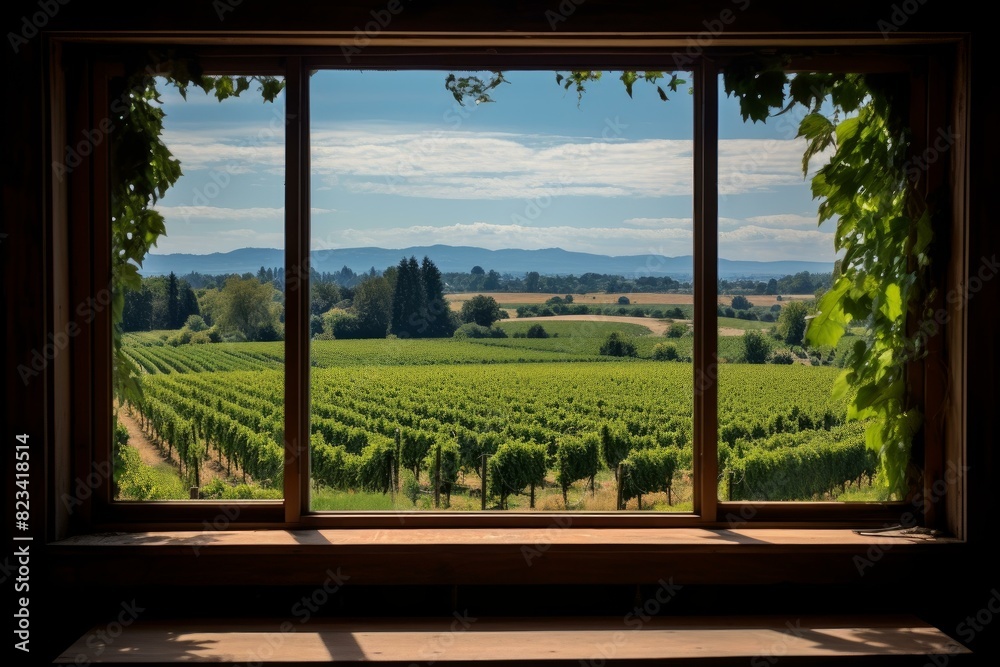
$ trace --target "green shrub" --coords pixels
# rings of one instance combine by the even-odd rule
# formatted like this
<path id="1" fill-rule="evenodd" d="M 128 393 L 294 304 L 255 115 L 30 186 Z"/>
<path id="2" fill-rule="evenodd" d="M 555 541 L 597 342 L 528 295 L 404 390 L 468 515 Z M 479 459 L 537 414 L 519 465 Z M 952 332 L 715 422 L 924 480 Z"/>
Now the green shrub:
<path id="1" fill-rule="evenodd" d="M 778 350 L 771 354 L 770 363 L 775 364 L 781 364 L 785 365 L 794 363 L 794 358 L 791 352 L 787 350 Z"/>
<path id="2" fill-rule="evenodd" d="M 238 331 L 232 331 L 225 333 L 222 337 L 222 342 L 247 342 L 247 338 L 242 332 Z"/>
<path id="3" fill-rule="evenodd" d="M 675 361 L 679 359 L 679 355 L 675 345 L 666 343 L 658 343 L 653 347 L 652 358 L 659 361 Z"/>
<path id="4" fill-rule="evenodd" d="M 618 332 L 612 332 L 600 347 L 600 354 L 604 356 L 625 357 L 637 357 L 637 350 L 635 344 L 623 336 Z"/>
<path id="5" fill-rule="evenodd" d="M 548 338 L 549 335 L 541 324 L 532 324 L 528 329 L 526 333 L 526 338 Z"/>
<path id="6" fill-rule="evenodd" d="M 193 333 L 189 330 L 182 330 L 176 335 L 171 337 L 167 342 L 170 345 L 177 346 L 190 343 Z"/>
<path id="7" fill-rule="evenodd" d="M 760 364 L 765 363 L 770 353 L 770 346 L 765 336 L 761 332 L 751 329 L 744 332 L 742 339 L 744 349 L 743 358 L 744 363 Z"/>
<path id="8" fill-rule="evenodd" d="M 201 332 L 208 328 L 204 320 L 200 315 L 192 314 L 187 319 L 184 325 L 185 328 L 193 332 Z"/>
<path id="9" fill-rule="evenodd" d="M 736 310 L 747 310 L 753 307 L 753 305 L 745 296 L 740 295 L 733 297 L 731 303 L 731 307 Z"/>
<path id="10" fill-rule="evenodd" d="M 666 333 L 667 337 L 672 338 L 679 338 L 684 336 L 688 332 L 688 328 L 686 324 L 682 323 L 673 323 L 669 328 Z"/>
<path id="11" fill-rule="evenodd" d="M 494 326 L 488 327 L 473 323 L 468 323 L 460 326 L 455 330 L 454 337 L 458 339 L 474 338 L 478 339 L 493 338 L 506 338 L 507 334 L 502 328 Z"/>
<path id="12" fill-rule="evenodd" d="M 420 487 L 419 483 L 410 470 L 403 469 L 400 471 L 401 491 L 404 497 L 408 498 L 415 507 L 420 494 Z"/>

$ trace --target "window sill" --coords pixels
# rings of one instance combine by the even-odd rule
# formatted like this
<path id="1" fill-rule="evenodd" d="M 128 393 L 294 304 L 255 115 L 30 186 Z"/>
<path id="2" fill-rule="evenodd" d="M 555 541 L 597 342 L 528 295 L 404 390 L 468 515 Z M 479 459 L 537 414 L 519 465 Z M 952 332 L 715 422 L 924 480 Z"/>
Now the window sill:
<path id="1" fill-rule="evenodd" d="M 98 533 L 70 538 L 49 545 L 49 573 L 55 582 L 70 584 L 176 585 L 181 572 L 185 584 L 244 585 L 251 583 L 275 585 L 310 585 L 322 582 L 331 568 L 349 576 L 352 585 L 459 584 L 634 584 L 670 576 L 682 583 L 700 584 L 837 583 L 899 581 L 922 574 L 945 559 L 961 558 L 967 545 L 953 537 L 860 535 L 848 529 L 614 529 L 558 528 L 543 529 L 426 529 L 422 528 L 212 531 L 170 531 L 127 533 Z"/>
<path id="2" fill-rule="evenodd" d="M 470 618 L 458 615 L 441 619 L 313 619 L 306 628 L 285 619 L 141 620 L 110 639 L 101 625 L 79 639 L 56 659 L 55 664 L 81 664 L 83 660 L 134 664 L 143 658 L 162 664 L 184 663 L 243 664 L 250 655 L 250 664 L 420 664 L 549 665 L 591 665 L 710 664 L 714 665 L 773 664 L 781 657 L 782 665 L 829 664 L 834 661 L 870 664 L 919 664 L 934 655 L 934 664 L 944 664 L 956 657 L 969 657 L 969 651 L 940 631 L 912 616 L 785 617 L 641 617 L 585 618 Z"/>

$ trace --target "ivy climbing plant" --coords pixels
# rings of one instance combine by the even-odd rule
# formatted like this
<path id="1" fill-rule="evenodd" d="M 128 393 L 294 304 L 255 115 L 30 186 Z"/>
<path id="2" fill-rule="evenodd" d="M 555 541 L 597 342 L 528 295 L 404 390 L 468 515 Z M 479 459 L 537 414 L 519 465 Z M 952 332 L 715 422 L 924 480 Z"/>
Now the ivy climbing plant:
<path id="1" fill-rule="evenodd" d="M 880 456 L 877 483 L 887 498 L 903 499 L 917 473 L 911 458 L 912 445 L 923 423 L 923 414 L 906 391 L 906 366 L 926 353 L 918 332 L 930 314 L 927 305 L 933 293 L 928 281 L 932 235 L 931 213 L 906 168 L 911 143 L 904 110 L 908 108 L 907 90 L 898 77 L 856 74 L 801 73 L 789 78 L 780 61 L 746 61 L 724 73 L 725 92 L 739 98 L 744 120 L 763 121 L 773 113 L 784 113 L 799 105 L 806 112 L 799 125 L 798 136 L 806 140 L 802 166 L 805 177 L 818 157 L 830 155 L 811 177 L 812 194 L 818 201 L 818 224 L 835 220 L 835 250 L 844 253 L 830 290 L 823 294 L 807 327 L 806 339 L 813 346 L 836 345 L 852 324 L 863 328 L 866 334 L 855 341 L 845 369 L 835 384 L 834 395 L 848 398 L 848 419 L 869 419 L 865 443 Z M 820 112 L 824 103 L 833 104 L 833 119 Z"/>
<path id="2" fill-rule="evenodd" d="M 798 107 L 805 112 L 796 135 L 807 141 L 801 165 L 806 178 L 817 160 L 827 159 L 813 174 L 810 187 L 818 204 L 818 224 L 835 223 L 835 250 L 844 253 L 831 288 L 820 299 L 807 327 L 806 340 L 813 346 L 835 346 L 852 325 L 867 332 L 854 343 L 845 370 L 835 383 L 835 396 L 848 399 L 848 420 L 869 420 L 865 444 L 878 453 L 881 465 L 876 482 L 885 498 L 903 499 L 918 473 L 911 459 L 912 446 L 923 424 L 923 415 L 906 392 L 906 366 L 926 353 L 920 333 L 931 314 L 927 305 L 934 292 L 928 282 L 933 234 L 929 207 L 916 188 L 913 172 L 907 169 L 910 145 L 906 120 L 907 91 L 900 87 L 898 77 L 857 74 L 802 73 L 788 75 L 786 58 L 776 56 L 740 58 L 728 64 L 723 75 L 724 92 L 738 100 L 743 121 L 762 122 Z M 500 71 L 487 81 L 472 75 L 448 87 L 458 101 L 492 102 L 489 92 L 506 80 Z M 630 98 L 636 81 L 654 84 L 660 100 L 669 100 L 663 84 L 674 93 L 685 81 L 665 72 L 624 71 L 620 78 Z M 588 85 L 601 79 L 601 71 L 556 72 L 555 84 L 576 92 L 579 105 Z M 824 105 L 832 105 L 832 118 L 820 111 Z"/>

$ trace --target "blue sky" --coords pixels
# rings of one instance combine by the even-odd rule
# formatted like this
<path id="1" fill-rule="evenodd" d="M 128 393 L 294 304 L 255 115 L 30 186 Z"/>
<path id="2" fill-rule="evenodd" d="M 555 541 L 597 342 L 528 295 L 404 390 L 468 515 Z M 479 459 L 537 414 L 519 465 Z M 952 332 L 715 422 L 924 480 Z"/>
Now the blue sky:
<path id="1" fill-rule="evenodd" d="M 508 72 L 508 81 L 493 92 L 496 103 L 460 107 L 445 89 L 443 71 L 320 71 L 311 77 L 312 248 L 375 246 L 394 248 L 441 243 L 492 248 L 561 248 L 612 255 L 686 255 L 692 252 L 692 99 L 686 83 L 664 103 L 649 84 L 637 82 L 630 100 L 616 73 L 606 73 L 600 82 L 592 83 L 578 105 L 576 94 L 556 85 L 554 72 Z M 172 90 L 164 91 L 164 141 L 181 162 L 184 176 L 156 206 L 166 218 L 167 235 L 153 252 L 209 253 L 247 247 L 283 247 L 283 99 L 268 105 L 252 90 L 222 103 L 193 90 L 185 102 Z M 790 114 L 756 126 L 742 123 L 735 101 L 723 97 L 720 107 L 720 256 L 731 259 L 833 261 L 832 222 L 816 228 L 816 207 L 800 169 L 804 140 L 794 138 L 798 118 Z"/>

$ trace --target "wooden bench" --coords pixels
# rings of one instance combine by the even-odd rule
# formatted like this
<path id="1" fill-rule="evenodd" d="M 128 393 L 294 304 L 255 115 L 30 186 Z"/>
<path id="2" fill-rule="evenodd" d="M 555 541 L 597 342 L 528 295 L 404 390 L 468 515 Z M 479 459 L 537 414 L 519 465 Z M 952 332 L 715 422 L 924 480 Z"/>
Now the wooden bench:
<path id="1" fill-rule="evenodd" d="M 440 619 L 313 619 L 303 623 L 300 618 L 265 620 L 139 620 L 125 628 L 101 626 L 83 636 L 58 657 L 55 664 L 121 663 L 136 664 L 203 663 L 257 665 L 282 664 L 297 665 L 383 663 L 421 667 L 462 664 L 577 665 L 584 667 L 641 664 L 749 665 L 753 667 L 825 664 L 914 664 L 953 665 L 970 656 L 968 650 L 932 626 L 908 616 L 790 617 L 668 617 L 481 618 L 457 617 Z"/>

